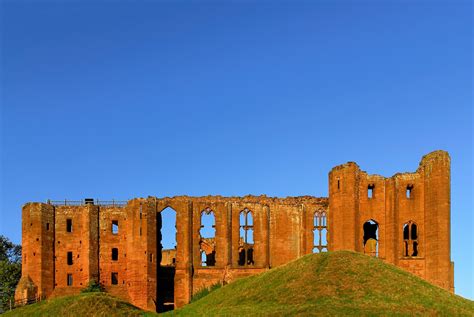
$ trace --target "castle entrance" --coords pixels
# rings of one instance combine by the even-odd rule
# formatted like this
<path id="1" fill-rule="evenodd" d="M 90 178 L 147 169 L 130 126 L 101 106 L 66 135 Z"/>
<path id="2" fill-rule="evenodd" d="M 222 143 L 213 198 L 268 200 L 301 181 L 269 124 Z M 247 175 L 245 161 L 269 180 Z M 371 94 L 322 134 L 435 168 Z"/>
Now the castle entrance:
<path id="1" fill-rule="evenodd" d="M 176 252 L 177 248 L 176 233 L 176 211 L 170 207 L 168 207 L 157 213 L 157 262 L 157 293 L 156 308 L 157 312 L 166 312 L 174 309 L 174 282 L 176 262 Z"/>

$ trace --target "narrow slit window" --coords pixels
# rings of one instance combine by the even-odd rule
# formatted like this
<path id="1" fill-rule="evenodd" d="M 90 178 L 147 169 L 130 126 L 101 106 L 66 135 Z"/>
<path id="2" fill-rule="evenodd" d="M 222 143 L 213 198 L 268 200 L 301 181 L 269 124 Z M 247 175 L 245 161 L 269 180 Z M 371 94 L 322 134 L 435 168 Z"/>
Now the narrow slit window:
<path id="1" fill-rule="evenodd" d="M 112 223 L 112 234 L 118 234 L 119 230 L 119 227 L 118 220 L 113 220 Z"/>
<path id="2" fill-rule="evenodd" d="M 337 188 L 339 191 L 340 187 L 340 181 L 338 178 L 337 183 Z"/>
<path id="3" fill-rule="evenodd" d="M 118 259 L 118 248 L 112 248 L 112 259 L 113 261 L 117 261 Z"/>
<path id="4" fill-rule="evenodd" d="M 368 185 L 368 190 L 367 194 L 369 199 L 375 198 L 374 197 L 374 193 L 375 185 L 371 184 L 372 185 Z"/>
<path id="5" fill-rule="evenodd" d="M 49 227 L 50 227 L 49 223 L 46 223 L 46 230 L 49 231 Z"/>
<path id="6" fill-rule="evenodd" d="M 72 232 L 72 219 L 67 219 L 66 222 L 66 231 L 68 232 Z"/>
<path id="7" fill-rule="evenodd" d="M 114 285 L 118 285 L 118 273 L 116 272 L 112 272 L 111 275 L 111 284 Z"/>
<path id="8" fill-rule="evenodd" d="M 67 286 L 72 286 L 73 284 L 73 278 L 72 274 L 68 273 L 67 276 Z"/>
<path id="9" fill-rule="evenodd" d="M 73 252 L 69 251 L 68 253 L 67 251 L 67 264 L 69 265 L 73 265 Z"/>

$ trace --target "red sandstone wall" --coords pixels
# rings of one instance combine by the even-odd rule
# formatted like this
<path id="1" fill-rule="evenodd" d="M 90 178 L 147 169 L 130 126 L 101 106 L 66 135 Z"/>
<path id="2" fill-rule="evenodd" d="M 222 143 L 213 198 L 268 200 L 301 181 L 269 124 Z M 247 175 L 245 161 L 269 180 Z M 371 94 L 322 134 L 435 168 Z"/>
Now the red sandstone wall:
<path id="1" fill-rule="evenodd" d="M 349 163 L 335 167 L 329 174 L 329 222 L 331 235 L 330 250 L 352 250 L 363 252 L 363 224 L 368 220 L 375 220 L 379 226 L 379 257 L 390 263 L 397 265 L 437 285 L 449 290 L 453 290 L 453 273 L 451 275 L 450 244 L 450 160 L 447 152 L 437 151 L 424 156 L 416 173 L 399 173 L 390 178 L 386 178 L 361 171 L 355 163 Z M 403 226 L 409 221 L 415 222 L 418 230 L 418 257 L 406 257 L 404 253 Z M 373 197 L 368 199 L 368 185 L 373 186 Z M 406 191 L 408 185 L 413 187 L 410 198 L 407 198 Z M 336 186 L 339 179 L 339 188 Z"/>
<path id="2" fill-rule="evenodd" d="M 40 294 L 56 296 L 77 293 L 91 280 L 99 278 L 109 292 L 147 310 L 154 310 L 159 280 L 157 274 L 158 261 L 157 218 L 163 209 L 170 207 L 176 211 L 177 229 L 176 269 L 174 282 L 175 306 L 181 307 L 190 301 L 192 294 L 216 283 L 226 283 L 241 277 L 259 273 L 312 252 L 314 213 L 319 210 L 327 211 L 328 219 L 328 250 L 348 250 L 363 251 L 363 223 L 371 218 L 379 224 L 379 257 L 416 274 L 442 287 L 453 290 L 453 265 L 450 261 L 450 228 L 449 155 L 440 151 L 426 155 L 415 173 L 396 174 L 391 179 L 362 172 L 355 163 L 348 163 L 334 168 L 329 174 L 329 199 L 310 197 L 269 198 L 265 196 L 227 197 L 214 196 L 200 197 L 183 196 L 159 199 L 154 197 L 132 199 L 123 207 L 92 206 L 55 206 L 37 203 L 26 204 L 23 209 L 23 272 L 16 298 L 23 298 L 30 279 Z M 215 217 L 216 266 L 202 268 L 199 249 L 201 214 L 205 208 L 213 209 Z M 252 212 L 254 229 L 254 266 L 238 266 L 239 226 L 239 213 L 246 208 Z M 419 238 L 419 256 L 411 258 L 403 257 L 403 224 L 410 220 L 417 223 Z M 375 186 L 373 198 L 366 197 L 368 184 Z M 67 251 L 73 251 L 74 262 L 71 266 L 67 264 Z M 405 193 L 407 184 L 413 185 L 412 197 L 407 199 Z M 66 218 L 73 221 L 73 232 L 66 232 Z M 112 220 L 119 222 L 118 234 L 112 234 Z M 111 260 L 112 248 L 118 248 L 118 261 Z M 118 273 L 118 285 L 111 285 L 112 272 Z M 73 274 L 73 286 L 67 286 L 67 273 Z"/>

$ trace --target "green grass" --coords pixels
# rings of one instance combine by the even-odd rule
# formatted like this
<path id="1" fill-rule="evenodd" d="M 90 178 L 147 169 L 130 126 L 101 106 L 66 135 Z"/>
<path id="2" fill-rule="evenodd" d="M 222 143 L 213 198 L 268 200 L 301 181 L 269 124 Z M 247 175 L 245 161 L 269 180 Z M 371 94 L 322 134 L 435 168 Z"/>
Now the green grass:
<path id="1" fill-rule="evenodd" d="M 157 316 L 157 314 L 145 312 L 130 304 L 117 298 L 101 292 L 92 292 L 90 293 L 82 293 L 79 295 L 56 298 L 44 301 L 34 304 L 15 309 L 4 314 L 5 317 L 16 316 L 92 316 Z"/>
<path id="2" fill-rule="evenodd" d="M 474 316 L 474 302 L 448 292 L 394 266 L 377 259 L 362 254 L 346 251 L 340 251 L 307 256 L 261 274 L 241 279 L 213 291 L 181 309 L 167 313 L 163 316 L 177 315 L 182 316 L 304 316 L 312 315 L 335 316 L 357 315 L 368 316 L 412 316 L 416 315 L 443 316 Z M 79 295 L 53 299 L 14 310 L 4 316 L 158 316 L 153 313 L 146 313 L 127 303 L 104 293 L 84 293 Z"/>
<path id="3" fill-rule="evenodd" d="M 168 314 L 182 316 L 295 316 L 319 315 L 330 316 L 353 315 L 373 316 L 378 315 L 402 316 L 425 315 L 460 316 L 474 316 L 474 302 L 450 293 L 394 266 L 375 258 L 353 252 L 342 251 L 305 256 L 297 260 L 262 274 L 242 279 L 222 287 L 197 301 Z"/>

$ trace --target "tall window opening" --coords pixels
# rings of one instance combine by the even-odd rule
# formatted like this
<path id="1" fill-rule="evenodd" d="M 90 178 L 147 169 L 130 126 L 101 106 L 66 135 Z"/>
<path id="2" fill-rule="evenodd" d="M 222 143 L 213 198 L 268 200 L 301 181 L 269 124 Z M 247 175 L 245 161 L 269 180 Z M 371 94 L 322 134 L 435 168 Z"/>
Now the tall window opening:
<path id="1" fill-rule="evenodd" d="M 364 253 L 375 257 L 378 257 L 378 250 L 379 246 L 378 241 L 379 241 L 378 236 L 378 223 L 372 219 L 364 223 L 363 228 L 364 233 L 363 237 Z"/>
<path id="2" fill-rule="evenodd" d="M 118 248 L 112 248 L 112 256 L 111 254 L 112 261 L 117 261 L 118 259 Z"/>
<path id="3" fill-rule="evenodd" d="M 327 219 L 325 210 L 315 211 L 313 218 L 313 253 L 327 252 Z"/>
<path id="4" fill-rule="evenodd" d="M 118 234 L 119 230 L 119 225 L 118 220 L 112 220 L 112 234 Z"/>
<path id="5" fill-rule="evenodd" d="M 215 235 L 215 219 L 214 212 L 209 208 L 205 208 L 201 213 L 200 238 L 201 267 L 215 266 L 216 260 Z"/>
<path id="6" fill-rule="evenodd" d="M 405 223 L 403 227 L 404 250 L 404 256 L 407 257 L 417 257 L 419 253 L 418 250 L 418 239 L 417 224 L 412 221 L 408 221 L 410 222 Z"/>
<path id="7" fill-rule="evenodd" d="M 72 232 L 72 219 L 67 219 L 66 222 L 66 231 L 68 232 Z"/>
<path id="8" fill-rule="evenodd" d="M 67 264 L 69 265 L 73 265 L 73 252 L 69 251 L 68 253 L 67 251 Z"/>
<path id="9" fill-rule="evenodd" d="M 72 286 L 73 284 L 73 275 L 69 273 L 67 275 L 67 286 Z"/>
<path id="10" fill-rule="evenodd" d="M 375 186 L 374 184 L 370 184 L 369 186 L 368 184 L 368 190 L 367 195 L 368 193 L 368 198 L 371 199 L 374 197 L 374 192 Z"/>
<path id="11" fill-rule="evenodd" d="M 112 272 L 111 275 L 111 284 L 113 285 L 117 285 L 118 283 L 118 272 Z"/>
<path id="12" fill-rule="evenodd" d="M 406 189 L 406 198 L 408 199 L 412 198 L 412 195 L 413 185 L 408 185 Z"/>
<path id="13" fill-rule="evenodd" d="M 157 272 L 157 294 L 156 307 L 157 312 L 166 312 L 174 309 L 174 283 L 177 248 L 177 233 L 176 222 L 177 214 L 175 210 L 170 207 L 166 207 L 160 212 L 156 213 L 157 221 L 157 250 L 154 259 L 151 253 L 149 257 L 150 262 L 156 262 Z"/>
<path id="14" fill-rule="evenodd" d="M 254 265 L 254 254 L 253 225 L 253 221 L 252 212 L 246 208 L 240 212 L 239 221 L 239 255 L 238 264 L 239 266 L 250 265 Z"/>

